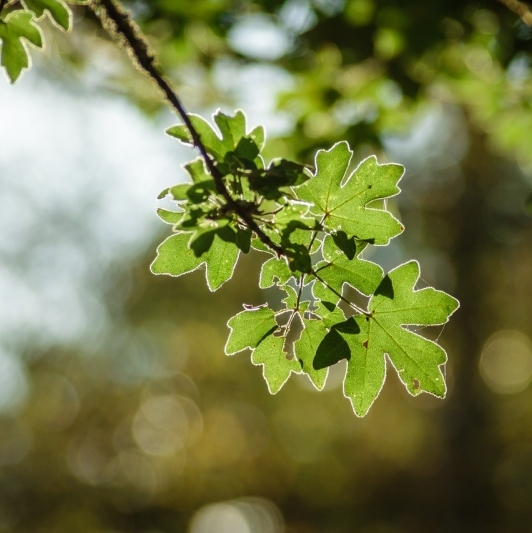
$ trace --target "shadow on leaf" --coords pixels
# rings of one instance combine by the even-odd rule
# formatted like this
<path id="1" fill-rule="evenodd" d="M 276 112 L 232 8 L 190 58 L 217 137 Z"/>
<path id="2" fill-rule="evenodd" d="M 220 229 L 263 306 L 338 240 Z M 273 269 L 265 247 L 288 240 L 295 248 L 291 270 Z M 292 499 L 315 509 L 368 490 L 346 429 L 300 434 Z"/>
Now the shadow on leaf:
<path id="1" fill-rule="evenodd" d="M 313 369 L 318 370 L 323 369 L 335 364 L 343 359 L 349 360 L 351 356 L 351 351 L 348 344 L 342 335 L 351 335 L 359 333 L 360 329 L 353 317 L 345 321 L 334 326 L 324 338 L 318 347 L 313 363 Z"/>

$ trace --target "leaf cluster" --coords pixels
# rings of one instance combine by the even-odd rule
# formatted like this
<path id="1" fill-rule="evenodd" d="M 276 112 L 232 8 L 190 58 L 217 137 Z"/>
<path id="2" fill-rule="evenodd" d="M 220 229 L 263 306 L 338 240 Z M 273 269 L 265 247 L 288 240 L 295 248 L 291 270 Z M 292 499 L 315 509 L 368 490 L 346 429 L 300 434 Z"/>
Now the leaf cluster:
<path id="1" fill-rule="evenodd" d="M 266 254 L 258 285 L 265 290 L 277 286 L 285 295 L 280 309 L 271 305 L 249 306 L 228 321 L 230 331 L 225 350 L 229 356 L 246 349 L 252 350 L 252 363 L 263 366 L 263 374 L 271 393 L 277 393 L 292 373 L 305 374 L 319 391 L 325 386 L 329 367 L 344 359 L 348 361 L 343 391 L 358 416 L 364 416 L 380 392 L 385 379 L 387 355 L 408 391 L 413 395 L 425 392 L 444 398 L 446 389 L 441 367 L 446 361 L 445 350 L 407 328 L 412 326 L 444 324 L 459 305 L 453 297 L 432 288 L 415 289 L 420 274 L 418 262 L 410 261 L 385 274 L 379 265 L 364 258 L 363 253 L 370 245 L 385 246 L 405 229 L 386 206 L 385 200 L 399 193 L 398 183 L 405 171 L 400 164 L 379 164 L 374 156 L 367 158 L 351 171 L 352 152 L 345 141 L 317 153 L 313 172 L 304 166 L 282 159 L 266 163 L 261 154 L 266 137 L 262 127 L 247 131 L 245 115 L 239 110 L 233 117 L 220 112 L 214 115 L 215 128 L 199 116 L 188 116 L 210 160 L 199 158 L 184 165 L 189 181 L 165 189 L 158 198 L 170 197 L 177 205 L 174 211 L 158 209 L 160 218 L 173 226 L 174 233 L 161 244 L 151 268 L 155 274 L 183 275 L 205 265 L 207 284 L 213 292 L 231 278 L 240 254 L 255 249 Z M 187 145 L 198 145 L 186 124 L 168 128 L 167 133 Z M 369 299 L 366 308 L 349 301 L 345 287 L 351 287 Z"/>

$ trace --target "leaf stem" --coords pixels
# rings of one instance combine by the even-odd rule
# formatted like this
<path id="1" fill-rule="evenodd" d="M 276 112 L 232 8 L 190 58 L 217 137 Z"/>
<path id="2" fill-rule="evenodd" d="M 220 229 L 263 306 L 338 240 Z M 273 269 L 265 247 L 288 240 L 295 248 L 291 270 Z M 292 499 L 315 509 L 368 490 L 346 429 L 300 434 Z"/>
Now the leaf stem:
<path id="1" fill-rule="evenodd" d="M 329 285 L 326 281 L 321 278 L 316 271 L 312 269 L 310 273 L 319 281 L 327 287 L 327 289 L 334 293 L 337 296 L 345 303 L 351 307 L 355 311 L 368 317 L 371 316 L 368 312 L 359 307 L 348 300 L 339 292 Z"/>
<path id="2" fill-rule="evenodd" d="M 136 63 L 161 90 L 170 104 L 183 121 L 192 139 L 192 143 L 199 151 L 205 163 L 215 182 L 217 191 L 224 199 L 230 207 L 258 237 L 262 242 L 276 253 L 278 257 L 287 255 L 282 247 L 274 243 L 261 229 L 250 214 L 235 201 L 226 187 L 222 175 L 209 155 L 178 96 L 159 72 L 155 64 L 155 56 L 150 50 L 146 41 L 139 28 L 122 6 L 113 0 L 91 0 L 89 6 L 100 19 L 105 29 L 111 34 L 116 34 L 127 46 L 128 50 Z M 100 11 L 99 7 L 103 8 L 104 14 Z M 111 26 L 107 21 L 113 22 Z M 2 3 L 6 0 L 0 0 Z"/>

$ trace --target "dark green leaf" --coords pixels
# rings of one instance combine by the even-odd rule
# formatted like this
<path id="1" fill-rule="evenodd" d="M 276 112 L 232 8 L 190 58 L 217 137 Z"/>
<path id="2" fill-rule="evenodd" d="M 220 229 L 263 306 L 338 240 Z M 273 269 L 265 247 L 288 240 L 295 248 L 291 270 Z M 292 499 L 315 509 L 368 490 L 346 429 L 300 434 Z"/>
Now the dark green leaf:
<path id="1" fill-rule="evenodd" d="M 316 369 L 313 364 L 318 348 L 322 342 L 328 331 L 321 320 L 313 320 L 303 319 L 304 328 L 300 338 L 294 345 L 295 354 L 298 359 L 302 369 L 309 377 L 311 381 L 318 390 L 321 390 L 325 384 L 328 372 L 328 368 Z"/>

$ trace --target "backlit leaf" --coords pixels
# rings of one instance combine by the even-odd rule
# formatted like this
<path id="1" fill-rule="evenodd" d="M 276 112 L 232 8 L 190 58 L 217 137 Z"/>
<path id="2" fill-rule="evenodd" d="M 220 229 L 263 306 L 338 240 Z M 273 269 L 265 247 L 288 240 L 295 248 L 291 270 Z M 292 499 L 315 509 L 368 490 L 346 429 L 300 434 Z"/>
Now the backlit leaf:
<path id="1" fill-rule="evenodd" d="M 0 39 L 2 46 L 0 63 L 4 67 L 11 82 L 14 83 L 19 77 L 23 70 L 30 67 L 30 57 L 27 48 L 27 43 L 39 48 L 43 48 L 43 38 L 41 30 L 34 22 L 35 18 L 32 12 L 18 10 L 10 13 L 4 20 L 0 20 Z"/>
<path id="2" fill-rule="evenodd" d="M 22 4 L 29 10 L 34 12 L 37 18 L 43 17 L 46 12 L 48 13 L 55 24 L 67 32 L 71 29 L 72 19 L 72 13 L 70 9 L 63 0 L 22 0 Z"/>
<path id="3" fill-rule="evenodd" d="M 301 373 L 301 368 L 299 362 L 294 359 L 289 360 L 286 356 L 287 355 L 283 349 L 284 338 L 275 336 L 270 334 L 260 342 L 253 352 L 252 357 L 252 363 L 256 365 L 263 365 L 263 375 L 271 394 L 276 394 L 288 379 L 291 373 Z"/>
<path id="4" fill-rule="evenodd" d="M 372 208 L 367 205 L 376 200 L 394 196 L 400 192 L 397 184 L 404 172 L 403 166 L 395 164 L 378 164 L 374 155 L 362 161 L 353 173 L 347 177 L 347 171 L 353 154 L 346 142 L 339 142 L 329 150 L 320 150 L 316 157 L 316 173 L 312 178 L 295 190 L 299 199 L 313 203 L 311 212 L 323 218 L 323 225 L 332 230 L 342 230 L 349 236 L 375 244 L 383 245 L 403 231 L 403 226 L 388 210 Z"/>
<path id="5" fill-rule="evenodd" d="M 228 321 L 228 325 L 231 331 L 225 347 L 225 353 L 230 356 L 247 348 L 253 349 L 258 346 L 261 341 L 268 335 L 274 332 L 278 327 L 273 310 L 266 307 L 258 307 L 260 308 L 248 309 L 237 314 Z"/>
<path id="6" fill-rule="evenodd" d="M 446 392 L 445 382 L 440 366 L 446 362 L 446 353 L 439 345 L 404 328 L 404 326 L 425 325 L 440 325 L 446 323 L 449 317 L 459 306 L 457 300 L 443 292 L 430 288 L 413 290 L 419 277 L 419 264 L 412 260 L 391 271 L 381 282 L 369 304 L 369 316 L 360 315 L 334 327 L 328 336 L 338 334 L 349 346 L 348 368 L 344 384 L 344 393 L 351 400 L 355 413 L 359 416 L 364 416 L 382 388 L 385 376 L 385 353 L 389 357 L 401 380 L 411 395 L 427 392 L 439 397 L 444 397 Z"/>

